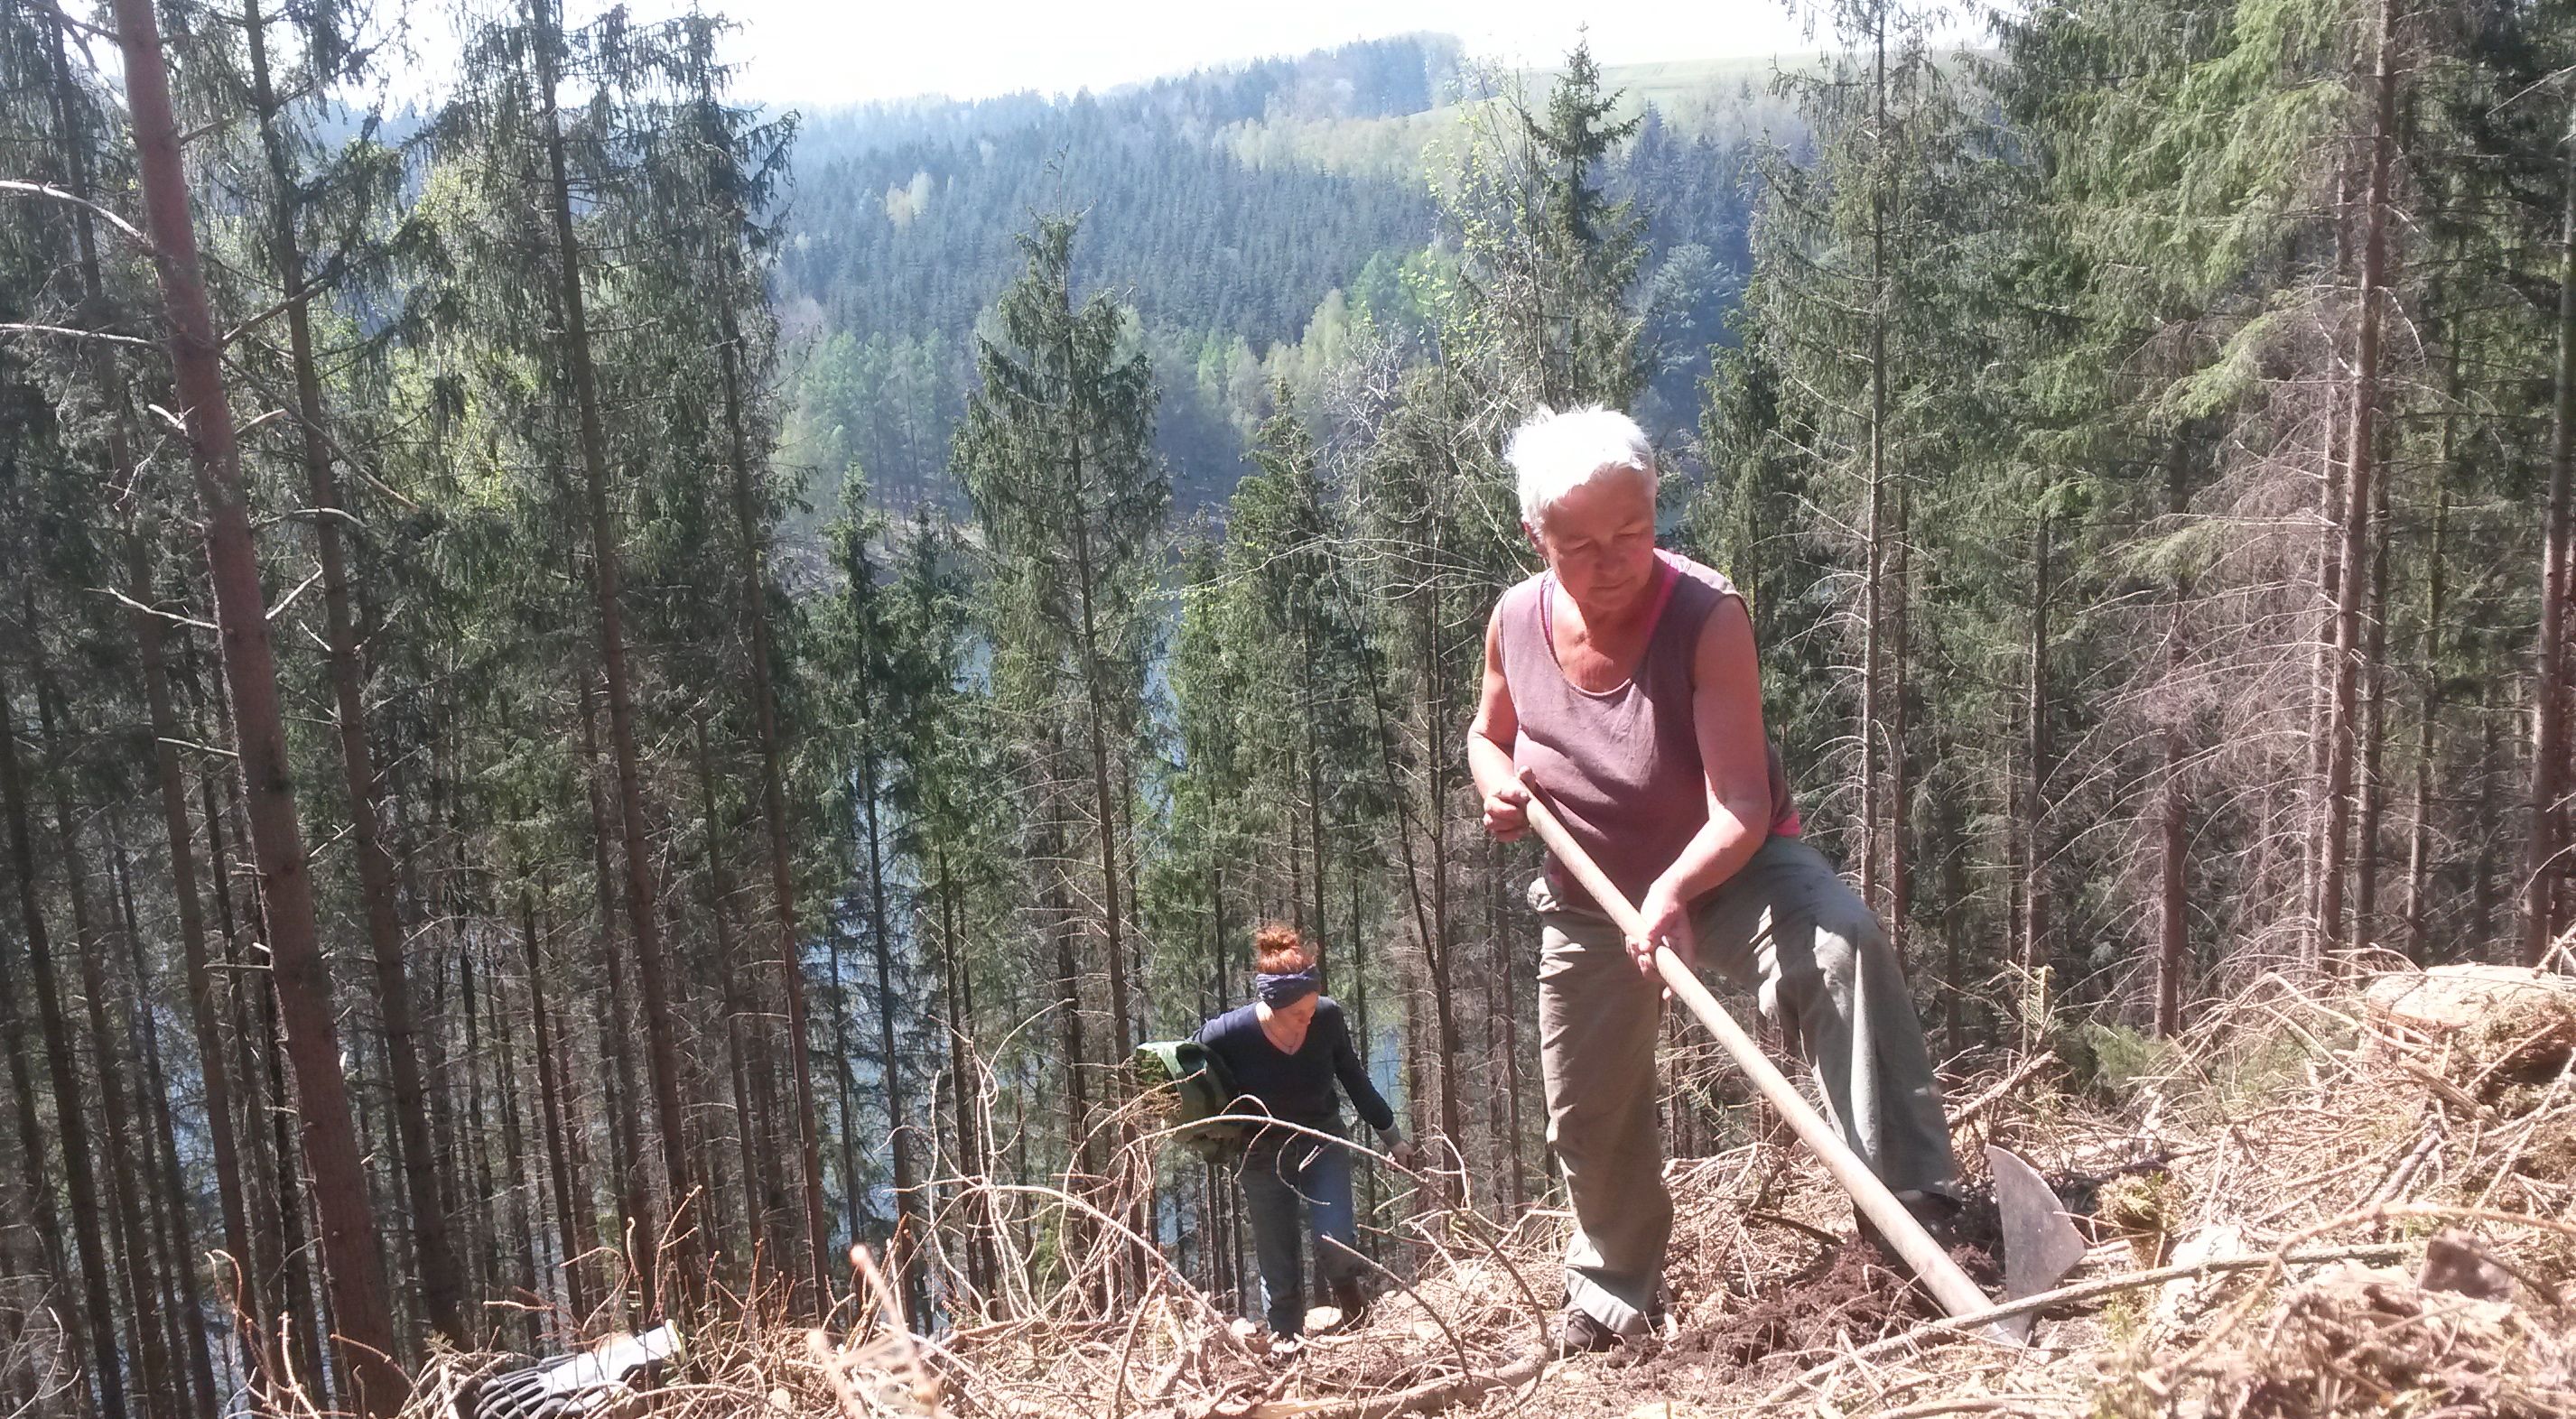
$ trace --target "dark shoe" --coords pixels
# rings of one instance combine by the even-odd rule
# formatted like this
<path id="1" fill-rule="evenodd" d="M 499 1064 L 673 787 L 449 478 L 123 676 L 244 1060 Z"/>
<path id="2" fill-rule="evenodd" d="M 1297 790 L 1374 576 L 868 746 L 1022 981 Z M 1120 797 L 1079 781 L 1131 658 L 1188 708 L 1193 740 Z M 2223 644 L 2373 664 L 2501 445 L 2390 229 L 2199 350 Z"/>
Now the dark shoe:
<path id="1" fill-rule="evenodd" d="M 1910 1214 L 1946 1253 L 1962 1243 L 1962 1204 L 1959 1199 L 1944 1193 L 1924 1191 L 1911 1191 L 1898 1194 L 1898 1199 Z"/>
<path id="2" fill-rule="evenodd" d="M 1623 1344 L 1622 1337 L 1587 1312 L 1571 1307 L 1561 1313 L 1554 1337 L 1555 1356 L 1561 1360 L 1578 1354 L 1602 1353 L 1619 1348 Z"/>
<path id="3" fill-rule="evenodd" d="M 1349 1331 L 1359 1325 L 1366 1315 L 1368 1304 L 1358 1277 L 1347 1277 L 1330 1282 L 1328 1292 L 1329 1303 L 1339 1312 L 1339 1319 L 1322 1334 L 1337 1334 Z"/>

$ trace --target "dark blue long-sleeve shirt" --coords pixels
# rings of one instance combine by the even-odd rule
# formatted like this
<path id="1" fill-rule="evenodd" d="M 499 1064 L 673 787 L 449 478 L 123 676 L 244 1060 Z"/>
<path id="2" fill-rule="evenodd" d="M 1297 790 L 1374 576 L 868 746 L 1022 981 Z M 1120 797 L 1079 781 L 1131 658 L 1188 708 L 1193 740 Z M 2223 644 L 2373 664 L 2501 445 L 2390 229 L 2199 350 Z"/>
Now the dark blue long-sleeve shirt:
<path id="1" fill-rule="evenodd" d="M 1309 1128 L 1337 1132 L 1341 1121 L 1334 1087 L 1337 1079 L 1363 1121 L 1382 1131 L 1395 1125 L 1393 1112 L 1367 1075 L 1355 1051 L 1341 1008 L 1330 997 L 1321 998 L 1302 1044 L 1294 1054 L 1283 1053 L 1266 1035 L 1254 1004 L 1240 1007 L 1205 1023 L 1195 1038 L 1221 1059 L 1239 1095 L 1256 1100 L 1274 1117 Z M 1232 1111 L 1255 1112 L 1248 1104 Z"/>

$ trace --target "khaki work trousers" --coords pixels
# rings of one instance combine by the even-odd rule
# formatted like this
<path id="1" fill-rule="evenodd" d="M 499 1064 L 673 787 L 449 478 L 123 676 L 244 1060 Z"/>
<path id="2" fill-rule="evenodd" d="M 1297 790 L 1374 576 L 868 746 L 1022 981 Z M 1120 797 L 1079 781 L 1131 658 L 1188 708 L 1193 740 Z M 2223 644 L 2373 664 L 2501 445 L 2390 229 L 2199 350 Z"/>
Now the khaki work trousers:
<path id="1" fill-rule="evenodd" d="M 1941 1099 L 1912 999 L 1881 925 L 1817 850 L 1795 837 L 1772 836 L 1731 879 L 1694 905 L 1692 917 L 1699 968 L 1755 993 L 1763 1015 L 1779 1024 L 1816 1074 L 1828 1120 L 1894 1192 L 1955 1193 L 1956 1169 Z M 1567 1252 L 1568 1301 L 1620 1334 L 1642 1333 L 1661 1275 L 1674 1212 L 1664 1180 L 1655 1057 L 1662 985 L 1636 970 L 1617 927 L 1597 909 L 1565 903 L 1543 875 L 1528 894 L 1544 925 L 1539 973 L 1541 1046 L 1551 1145 L 1564 1168 L 1577 1224 Z"/>

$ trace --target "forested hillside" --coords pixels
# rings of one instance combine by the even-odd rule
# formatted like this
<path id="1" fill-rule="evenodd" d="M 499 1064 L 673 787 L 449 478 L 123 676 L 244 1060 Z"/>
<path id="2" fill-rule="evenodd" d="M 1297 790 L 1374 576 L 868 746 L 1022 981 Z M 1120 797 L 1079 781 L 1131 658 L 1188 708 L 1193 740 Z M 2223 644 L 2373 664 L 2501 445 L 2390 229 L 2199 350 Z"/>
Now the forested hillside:
<path id="1" fill-rule="evenodd" d="M 1383 337 L 1421 339 L 1429 326 L 1418 292 L 1452 271 L 1432 194 L 1445 149 L 1477 109 L 1547 79 L 1477 69 L 1446 38 L 1409 36 L 1064 100 L 1023 96 L 969 103 L 926 101 L 820 114 L 802 126 L 786 205 L 776 291 L 789 336 L 788 458 L 808 467 L 823 497 L 854 467 L 888 500 L 960 500 L 945 471 L 947 438 L 972 384 L 975 322 L 1023 259 L 1013 240 L 1038 211 L 1081 213 L 1085 242 L 1073 277 L 1081 293 L 1106 292 L 1133 313 L 1134 336 L 1152 352 L 1161 414 L 1156 436 L 1184 508 L 1221 501 L 1248 468 L 1244 455 L 1282 380 L 1312 409 L 1327 367 L 1363 324 Z M 1794 119 L 1755 100 L 1768 75 L 1749 66 L 1663 65 L 1642 72 L 1662 106 L 1606 167 L 1601 181 L 1654 215 L 1639 302 L 1654 313 L 1660 428 L 1688 426 L 1694 386 L 1745 272 L 1746 156 L 1767 125 L 1794 132 Z M 1648 101 L 1630 98 L 1621 116 L 1642 117 Z"/>
<path id="2" fill-rule="evenodd" d="M 912 1331 L 1114 1353 L 1153 1296 L 1252 1307 L 1242 1205 L 1219 1171 L 1160 1148 L 1125 1061 L 1247 997 L 1251 933 L 1272 918 L 1313 933 L 1368 1069 L 1429 1152 L 1427 1180 L 1362 1168 L 1368 1254 L 1402 1280 L 1435 1248 L 1554 1236 L 1525 846 L 1487 837 L 1462 748 L 1494 598 L 1537 568 L 1499 450 L 1538 405 L 1633 407 L 1664 446 L 1663 536 L 1748 593 L 1765 705 L 1808 829 L 1890 927 L 1945 1070 L 2094 1079 L 2248 996 L 2410 962 L 2569 962 L 2576 876 L 2570 809 L 2571 482 L 2576 462 L 2576 11 L 2509 0 L 2152 0 L 2016 10 L 1975 54 L 1935 49 L 1928 10 L 1894 0 L 1838 6 L 1824 59 L 1690 115 L 1628 101 L 1585 51 L 1517 88 L 1438 39 L 1394 40 L 1094 96 L 784 116 L 735 94 L 713 17 L 571 24 L 546 0 L 474 3 L 455 82 L 398 134 L 367 111 L 399 12 L 320 0 L 0 1 L 0 1371 L 0 1401 L 34 1415 L 427 1413 L 442 1350 L 545 1349 L 670 1315 L 699 1333 L 865 1336 L 846 1248 L 875 1245 Z M 1777 1130 L 1675 1027 L 1659 1109 L 1675 1156 L 1702 1159 Z M 809 1371 L 781 1410 L 860 1414 Z M 2565 1207 L 2499 1174 L 2479 1207 Z"/>

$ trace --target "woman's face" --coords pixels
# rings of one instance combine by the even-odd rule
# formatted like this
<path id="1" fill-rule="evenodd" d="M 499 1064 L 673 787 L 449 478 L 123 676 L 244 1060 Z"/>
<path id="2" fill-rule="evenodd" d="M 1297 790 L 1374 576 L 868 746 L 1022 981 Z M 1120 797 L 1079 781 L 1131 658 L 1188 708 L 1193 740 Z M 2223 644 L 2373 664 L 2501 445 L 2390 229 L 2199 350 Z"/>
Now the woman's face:
<path id="1" fill-rule="evenodd" d="M 1524 526 L 1564 590 L 1590 620 L 1614 618 L 1633 608 L 1653 584 L 1655 563 L 1655 501 L 1642 476 L 1622 471 L 1605 473 L 1568 491 L 1550 507 L 1536 527 Z"/>
<path id="2" fill-rule="evenodd" d="M 1285 1006 L 1269 1007 L 1270 1018 L 1284 1024 L 1302 1028 L 1311 1021 L 1318 1007 L 1320 994 L 1310 993 Z"/>

